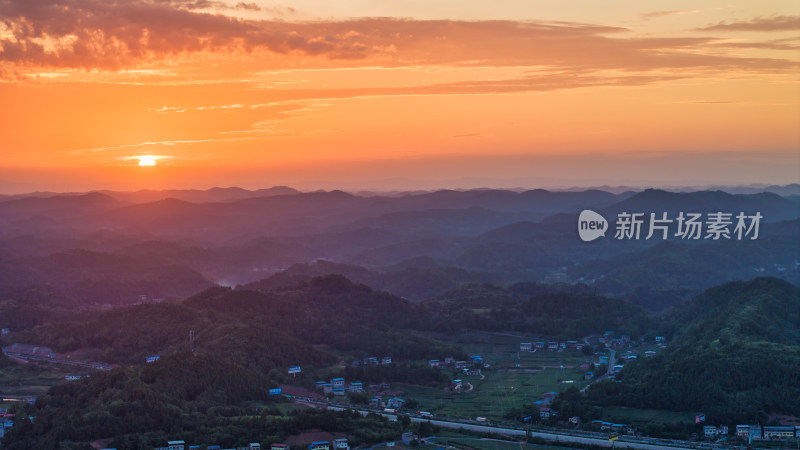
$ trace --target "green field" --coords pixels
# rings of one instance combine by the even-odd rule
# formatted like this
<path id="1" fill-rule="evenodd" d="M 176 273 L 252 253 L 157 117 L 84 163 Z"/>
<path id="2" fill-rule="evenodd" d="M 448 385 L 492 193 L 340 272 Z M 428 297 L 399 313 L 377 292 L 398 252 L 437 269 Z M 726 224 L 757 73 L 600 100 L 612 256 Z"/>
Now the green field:
<path id="1" fill-rule="evenodd" d="M 0 369 L 0 398 L 7 397 L 39 396 L 43 394 L 51 387 L 59 383 L 64 382 L 65 375 L 75 373 L 82 373 L 55 365 L 43 363 L 29 363 L 27 364 L 17 364 Z M 0 401 L 0 407 L 9 407 L 13 403 Z"/>
<path id="2" fill-rule="evenodd" d="M 589 383 L 583 380 L 584 370 L 579 366 L 593 362 L 591 358 L 573 350 L 557 351 L 540 350 L 536 352 L 519 352 L 519 342 L 537 341 L 535 337 L 473 332 L 459 335 L 449 342 L 460 346 L 470 355 L 481 355 L 490 368 L 482 370 L 483 377 L 476 375 L 466 375 L 451 369 L 445 369 L 449 376 L 460 379 L 474 387 L 470 392 L 451 392 L 440 389 L 406 385 L 397 386 L 407 397 L 418 401 L 420 410 L 429 411 L 438 416 L 474 417 L 481 416 L 490 419 L 500 419 L 509 409 L 521 407 L 541 399 L 544 392 L 560 392 L 571 386 L 581 389 Z M 561 382 L 565 380 L 572 380 L 570 384 Z"/>

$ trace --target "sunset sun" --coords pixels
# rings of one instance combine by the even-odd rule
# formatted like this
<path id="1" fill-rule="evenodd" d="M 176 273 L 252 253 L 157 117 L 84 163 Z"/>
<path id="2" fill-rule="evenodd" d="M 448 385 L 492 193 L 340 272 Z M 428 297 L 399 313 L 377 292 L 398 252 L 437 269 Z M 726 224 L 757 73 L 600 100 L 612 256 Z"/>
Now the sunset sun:
<path id="1" fill-rule="evenodd" d="M 153 155 L 142 155 L 135 158 L 139 160 L 138 166 L 155 166 L 156 164 L 157 157 Z"/>

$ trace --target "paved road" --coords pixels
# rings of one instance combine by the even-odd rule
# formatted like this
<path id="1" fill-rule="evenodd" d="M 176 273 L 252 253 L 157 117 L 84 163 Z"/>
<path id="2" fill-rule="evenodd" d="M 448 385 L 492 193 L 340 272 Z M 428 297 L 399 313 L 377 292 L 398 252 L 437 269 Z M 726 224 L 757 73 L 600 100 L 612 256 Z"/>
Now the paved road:
<path id="1" fill-rule="evenodd" d="M 612 442 L 605 437 L 591 436 L 579 436 L 568 434 L 560 434 L 556 432 L 532 431 L 531 436 L 558 442 L 568 442 L 582 444 L 589 444 L 604 447 L 643 449 L 647 450 L 701 448 L 707 449 L 723 447 L 719 445 L 712 445 L 701 443 L 662 440 L 653 438 L 638 438 L 622 435 L 619 440 Z M 459 429 L 482 432 L 488 432 L 512 436 L 524 437 L 526 434 L 525 430 L 488 425 L 442 420 L 413 416 L 409 416 L 412 422 L 428 421 L 433 424 L 444 428 Z M 398 414 L 393 414 L 377 412 L 393 421 L 397 420 Z M 352 409 L 344 407 L 328 405 L 328 409 L 333 410 Z M 363 415 L 377 411 L 372 411 L 364 409 L 354 409 Z"/>
<path id="2" fill-rule="evenodd" d="M 585 393 L 591 385 L 597 382 L 604 380 L 610 376 L 613 369 L 615 358 L 616 351 L 614 349 L 610 349 L 610 354 L 609 361 L 607 367 L 607 372 L 594 380 L 583 388 L 580 392 Z"/>
<path id="3" fill-rule="evenodd" d="M 569 442 L 583 444 L 588 444 L 606 447 L 644 449 L 656 450 L 661 449 L 683 449 L 691 447 L 670 446 L 660 442 L 652 444 L 636 442 L 630 442 L 619 440 L 612 442 L 604 438 L 598 438 L 564 435 L 554 433 L 536 432 L 531 432 L 531 436 L 542 438 L 554 441 Z M 429 421 L 433 424 L 441 427 L 458 429 L 462 428 L 466 430 L 496 433 L 513 436 L 525 436 L 525 430 L 520 430 L 503 428 L 483 425 L 458 423 L 412 417 L 411 420 L 416 422 Z"/>

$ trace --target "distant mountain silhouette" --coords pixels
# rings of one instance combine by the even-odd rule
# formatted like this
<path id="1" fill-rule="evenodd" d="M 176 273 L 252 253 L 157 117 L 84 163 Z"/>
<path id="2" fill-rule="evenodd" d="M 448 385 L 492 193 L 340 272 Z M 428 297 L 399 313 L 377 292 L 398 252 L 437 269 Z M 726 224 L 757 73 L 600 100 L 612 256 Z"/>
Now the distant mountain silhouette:
<path id="1" fill-rule="evenodd" d="M 684 193 L 677 193 L 654 189 L 648 189 L 605 209 L 605 211 L 615 215 L 620 212 L 636 213 L 634 212 L 656 213 L 667 212 L 670 218 L 676 217 L 679 212 L 689 213 L 696 212 L 705 214 L 713 212 L 721 212 L 730 213 L 735 217 L 740 211 L 750 215 L 760 211 L 763 217 L 762 222 L 773 222 L 800 217 L 800 210 L 798 204 L 776 194 L 765 192 L 754 194 L 731 194 L 721 191 L 703 191 Z"/>

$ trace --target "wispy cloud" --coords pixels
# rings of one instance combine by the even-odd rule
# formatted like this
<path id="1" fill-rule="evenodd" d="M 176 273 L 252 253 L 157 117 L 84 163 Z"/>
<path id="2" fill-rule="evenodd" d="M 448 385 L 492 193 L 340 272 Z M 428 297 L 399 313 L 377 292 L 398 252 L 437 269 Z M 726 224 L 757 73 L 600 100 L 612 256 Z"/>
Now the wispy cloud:
<path id="1" fill-rule="evenodd" d="M 646 20 L 663 17 L 676 15 L 680 15 L 693 14 L 701 12 L 701 10 L 672 10 L 668 11 L 658 11 L 642 14 L 641 16 L 643 20 Z"/>
<path id="2" fill-rule="evenodd" d="M 764 18 L 760 17 L 748 21 L 722 22 L 695 29 L 698 31 L 762 31 L 766 32 L 781 31 L 800 31 L 800 16 L 792 16 L 779 15 Z"/>
<path id="3" fill-rule="evenodd" d="M 224 138 L 206 139 L 184 140 L 172 140 L 145 142 L 98 147 L 74 150 L 66 152 L 73 155 L 82 155 L 92 153 L 96 153 L 113 152 L 119 150 L 126 150 L 134 148 L 143 148 L 163 146 L 168 147 L 190 144 L 211 143 L 237 141 L 253 139 L 249 137 L 233 137 L 229 138 Z M 126 155 L 122 158 L 128 158 Z M 135 156 L 129 158 L 136 158 Z"/>

